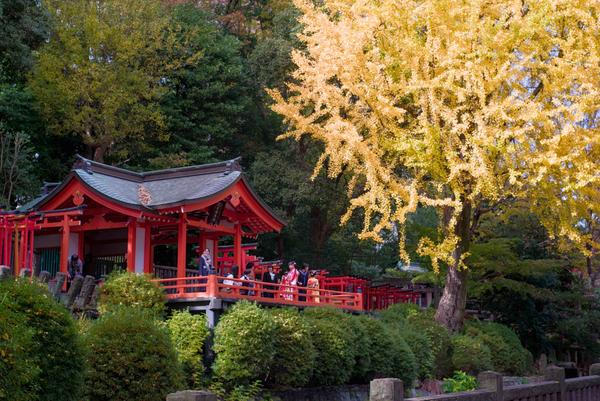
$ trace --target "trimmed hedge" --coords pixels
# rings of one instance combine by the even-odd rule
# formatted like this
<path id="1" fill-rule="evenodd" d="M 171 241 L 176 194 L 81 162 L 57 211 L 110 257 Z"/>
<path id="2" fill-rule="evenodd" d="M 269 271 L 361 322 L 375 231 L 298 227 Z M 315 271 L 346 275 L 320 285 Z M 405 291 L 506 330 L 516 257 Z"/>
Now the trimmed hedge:
<path id="1" fill-rule="evenodd" d="M 270 373 L 269 367 L 273 364 L 277 351 L 276 347 L 277 325 L 271 315 L 255 304 L 245 301 L 239 301 L 221 319 L 214 332 L 214 350 L 216 354 L 216 359 L 213 367 L 215 380 L 220 381 L 227 390 L 236 386 L 249 385 L 258 380 L 265 382 Z"/>
<path id="2" fill-rule="evenodd" d="M 432 376 L 439 378 L 447 377 L 453 374 L 454 369 L 452 365 L 452 346 L 450 333 L 447 328 L 436 322 L 434 318 L 434 310 L 429 310 L 409 316 L 408 323 L 416 330 L 426 335 L 430 342 L 431 346 L 431 353 L 433 357 L 433 365 Z"/>
<path id="3" fill-rule="evenodd" d="M 183 388 L 183 373 L 167 331 L 150 313 L 136 308 L 121 308 L 115 312 L 107 314 L 90 326 L 84 337 L 89 350 L 88 357 L 88 371 L 86 377 L 89 401 L 164 401 L 167 394 Z"/>
<path id="4" fill-rule="evenodd" d="M 205 372 L 205 368 L 203 364 L 204 345 L 210 334 L 205 315 L 194 315 L 187 311 L 176 311 L 167 322 L 167 325 L 171 340 L 177 352 L 178 357 L 183 369 L 188 388 L 193 389 L 201 389 Z"/>
<path id="5" fill-rule="evenodd" d="M 141 275 L 125 271 L 113 271 L 108 277 L 101 290 L 98 310 L 102 313 L 106 313 L 113 312 L 122 307 L 130 307 L 143 309 L 157 316 L 162 316 L 165 310 L 166 304 L 166 296 L 163 289 L 156 283 L 152 282 L 153 277 L 147 274 Z"/>
<path id="6" fill-rule="evenodd" d="M 349 319 L 345 316 L 329 311 L 325 308 L 318 309 L 305 310 L 304 315 L 310 327 L 310 336 L 316 351 L 316 357 L 314 370 L 310 383 L 314 385 L 337 385 L 347 383 L 351 377 L 355 363 L 355 354 L 352 334 L 349 330 Z"/>
<path id="7" fill-rule="evenodd" d="M 410 303 L 399 303 L 388 306 L 388 308 L 379 312 L 379 315 L 382 320 L 387 323 L 400 323 L 406 321 L 409 317 L 418 315 L 422 313 L 421 309 L 417 305 Z"/>
<path id="8" fill-rule="evenodd" d="M 476 374 L 483 371 L 493 369 L 490 349 L 479 338 L 466 335 L 457 335 L 452 337 L 452 348 L 453 346 L 452 363 L 456 370 L 460 370 L 472 374 Z"/>
<path id="9" fill-rule="evenodd" d="M 33 330 L 27 326 L 25 317 L 15 312 L 16 308 L 12 300 L 5 296 L 0 296 L 0 401 L 28 401 L 36 399 L 36 381 L 40 372 L 34 357 L 30 351 L 34 347 Z"/>
<path id="10" fill-rule="evenodd" d="M 432 377 L 434 369 L 435 357 L 433 350 L 432 343 L 426 334 L 410 324 L 401 325 L 401 334 L 414 355 L 416 363 L 416 377 L 421 380 Z"/>
<path id="11" fill-rule="evenodd" d="M 364 356 L 369 362 L 368 369 L 363 377 L 363 381 L 367 382 L 375 378 L 386 377 L 397 377 L 403 380 L 407 387 L 415 380 L 417 368 L 415 358 L 412 352 L 398 331 L 397 326 L 389 326 L 378 320 L 365 318 L 363 322 L 368 331 L 370 343 L 368 349 L 364 349 Z"/>
<path id="12" fill-rule="evenodd" d="M 468 324 L 465 328 L 465 333 L 478 339 L 486 345 L 491 350 L 491 360 L 494 370 L 499 372 L 517 375 L 524 375 L 531 367 L 533 362 L 533 358 L 530 352 L 523 347 L 516 333 L 508 327 L 504 325 L 492 322 L 474 322 Z"/>
<path id="13" fill-rule="evenodd" d="M 9 351 L 10 358 L 2 357 L 2 369 L 14 367 L 8 376 L 2 375 L 2 380 L 6 380 L 10 386 L 23 385 L 21 396 L 27 399 L 34 393 L 33 399 L 41 401 L 80 401 L 83 388 L 83 374 L 85 363 L 84 351 L 79 340 L 76 324 L 67 309 L 55 301 L 45 286 L 25 279 L 8 279 L 0 281 L 0 293 L 3 299 L 1 309 L 2 321 L 6 317 L 2 331 L 8 330 L 9 338 L 2 334 L 2 347 Z M 16 399 L 12 394 L 8 394 L 11 400 Z M 14 328 L 9 326 L 11 321 L 15 324 Z M 26 328 L 18 326 L 24 324 Z"/>
<path id="14" fill-rule="evenodd" d="M 270 374 L 265 384 L 270 387 L 301 387 L 307 384 L 312 376 L 315 365 L 316 351 L 310 336 L 310 329 L 308 325 L 296 309 L 284 308 L 286 309 L 271 309 L 267 312 L 272 316 L 276 325 L 276 333 L 274 337 L 275 343 L 276 355 L 269 370 Z"/>

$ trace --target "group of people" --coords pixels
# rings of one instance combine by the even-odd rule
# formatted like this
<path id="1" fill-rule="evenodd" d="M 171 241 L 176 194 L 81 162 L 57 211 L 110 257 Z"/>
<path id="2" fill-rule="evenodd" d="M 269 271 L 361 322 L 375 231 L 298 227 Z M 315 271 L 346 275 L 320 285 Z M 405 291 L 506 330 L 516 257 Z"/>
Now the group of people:
<path id="1" fill-rule="evenodd" d="M 288 271 L 280 277 L 274 270 L 273 265 L 269 265 L 266 272 L 259 278 L 254 277 L 253 268 L 253 263 L 248 263 L 245 268 L 239 280 L 234 280 L 238 275 L 240 267 L 236 265 L 232 266 L 231 272 L 224 277 L 223 284 L 226 286 L 224 292 L 232 292 L 235 286 L 241 287 L 238 292 L 242 295 L 246 295 L 253 296 L 258 295 L 255 290 L 253 281 L 260 279 L 264 284 L 262 287 L 261 296 L 265 298 L 272 298 L 279 297 L 286 300 L 292 301 L 297 300 L 301 302 L 307 302 L 320 303 L 319 290 L 319 282 L 316 271 L 310 271 L 308 264 L 304 263 L 299 271 L 295 261 L 288 262 Z M 216 272 L 212 262 L 210 251 L 206 248 L 199 258 L 198 266 L 201 276 L 206 276 Z"/>

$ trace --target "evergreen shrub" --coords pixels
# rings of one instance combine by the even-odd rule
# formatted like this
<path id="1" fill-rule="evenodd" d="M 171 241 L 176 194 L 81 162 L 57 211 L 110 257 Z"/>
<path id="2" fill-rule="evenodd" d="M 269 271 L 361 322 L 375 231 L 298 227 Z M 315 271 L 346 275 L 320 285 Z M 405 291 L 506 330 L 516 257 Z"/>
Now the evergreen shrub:
<path id="1" fill-rule="evenodd" d="M 3 293 L 0 297 L 0 401 L 28 401 L 36 399 L 36 381 L 40 371 L 31 352 L 34 345 L 33 338 L 33 330 L 27 326 L 25 317 L 14 311 L 15 305 L 8 304 L 14 302 Z"/>
<path id="2" fill-rule="evenodd" d="M 491 360 L 495 371 L 509 374 L 522 375 L 532 368 L 533 358 L 530 352 L 523 347 L 517 335 L 508 327 L 499 323 L 489 322 L 474 322 L 468 324 L 465 329 L 466 334 L 479 339 L 491 350 Z"/>
<path id="3" fill-rule="evenodd" d="M 268 377 L 277 352 L 276 346 L 277 324 L 272 316 L 254 303 L 240 301 L 235 304 L 221 319 L 215 329 L 214 336 L 214 350 L 216 354 L 216 359 L 213 367 L 215 380 L 221 383 L 227 391 L 236 386 L 252 385 L 257 379 L 264 383 Z"/>
<path id="4" fill-rule="evenodd" d="M 25 399 L 35 394 L 32 399 L 43 401 L 79 401 L 84 388 L 82 375 L 85 365 L 85 356 L 75 323 L 67 309 L 55 301 L 45 286 L 25 279 L 8 279 L 0 281 L 0 311 L 0 320 L 4 320 L 1 331 L 8 330 L 8 340 L 6 334 L 2 334 L 0 349 L 7 349 L 7 356 L 2 356 L 2 369 L 13 368 L 8 376 L 2 375 L 0 380 L 7 380 L 10 386 L 23 385 L 21 395 Z M 16 399 L 12 394 L 8 394 L 10 400 Z M 11 322 L 15 324 L 14 328 L 10 326 Z M 32 368 L 26 372 L 26 368 Z"/>
<path id="5" fill-rule="evenodd" d="M 167 325 L 171 339 L 177 353 L 180 362 L 182 366 L 188 388 L 193 389 L 199 389 L 202 387 L 205 370 L 203 363 L 204 349 L 204 345 L 210 334 L 205 315 L 194 315 L 187 311 L 176 311 L 167 322 Z"/>
<path id="6" fill-rule="evenodd" d="M 483 371 L 493 369 L 491 354 L 489 347 L 483 343 L 481 339 L 477 337 L 471 337 L 467 335 L 456 335 L 452 337 L 452 349 L 453 347 L 452 362 L 453 366 L 457 369 L 472 374 L 476 374 Z"/>
<path id="7" fill-rule="evenodd" d="M 452 352 L 451 335 L 447 328 L 435 321 L 434 314 L 434 310 L 428 310 L 418 314 L 410 315 L 407 321 L 413 329 L 426 335 L 431 345 L 431 353 L 433 357 L 433 366 L 432 375 L 437 378 L 443 378 L 451 375 L 454 369 L 452 365 Z"/>
<path id="8" fill-rule="evenodd" d="M 363 352 L 370 362 L 369 369 L 363 377 L 363 382 L 368 382 L 374 378 L 389 377 L 397 377 L 403 380 L 407 387 L 413 382 L 416 374 L 416 364 L 414 355 L 398 331 L 398 325 L 389 326 L 378 320 L 365 318 L 363 322 L 368 331 L 369 347 Z"/>
<path id="9" fill-rule="evenodd" d="M 413 353 L 399 331 L 388 327 L 385 334 L 392 339 L 392 348 L 387 352 L 390 352 L 392 356 L 392 363 L 393 369 L 391 375 L 391 377 L 401 378 L 406 388 L 410 388 L 413 386 L 416 376 L 418 367 Z"/>
<path id="10" fill-rule="evenodd" d="M 100 313 L 104 313 L 113 312 L 119 308 L 124 307 L 130 307 L 143 309 L 157 316 L 161 316 L 164 313 L 166 305 L 166 297 L 164 291 L 158 284 L 151 281 L 153 277 L 147 274 L 141 275 L 125 271 L 113 271 L 108 277 L 101 289 L 99 304 L 99 309 Z"/>
<path id="11" fill-rule="evenodd" d="M 152 313 L 136 308 L 124 308 L 105 315 L 90 326 L 84 337 L 88 350 L 88 371 L 86 377 L 89 401 L 164 401 L 167 394 L 183 388 L 183 373 L 166 328 L 155 319 Z"/>
<path id="12" fill-rule="evenodd" d="M 304 315 L 310 328 L 310 337 L 316 351 L 315 365 L 310 383 L 314 385 L 337 385 L 347 383 L 351 377 L 355 363 L 356 353 L 352 342 L 353 336 L 349 329 L 349 318 L 341 314 L 335 313 L 325 308 L 321 311 L 315 308 L 305 310 Z"/>
<path id="13" fill-rule="evenodd" d="M 315 348 L 310 337 L 310 329 L 307 323 L 300 315 L 297 310 L 288 308 L 282 309 L 276 308 L 268 311 L 273 318 L 276 325 L 276 333 L 274 336 L 276 355 L 270 368 L 270 373 L 266 383 L 269 387 L 301 387 L 307 384 L 311 377 L 314 369 L 316 355 Z"/>
<path id="14" fill-rule="evenodd" d="M 398 323 L 403 322 L 410 317 L 422 313 L 420 309 L 416 304 L 410 303 L 398 303 L 389 306 L 388 308 L 379 312 L 379 315 L 382 320 L 387 323 Z"/>
<path id="15" fill-rule="evenodd" d="M 428 336 L 417 328 L 409 324 L 400 325 L 401 334 L 414 355 L 416 363 L 416 377 L 421 380 L 433 377 L 435 358 L 432 343 Z"/>

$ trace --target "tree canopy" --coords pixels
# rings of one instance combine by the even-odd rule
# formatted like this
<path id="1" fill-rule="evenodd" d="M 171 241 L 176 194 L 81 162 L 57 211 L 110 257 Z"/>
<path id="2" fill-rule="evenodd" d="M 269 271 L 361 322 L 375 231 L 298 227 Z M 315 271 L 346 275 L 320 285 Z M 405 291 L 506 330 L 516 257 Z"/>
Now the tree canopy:
<path id="1" fill-rule="evenodd" d="M 324 151 L 316 167 L 316 173 L 325 167 L 331 178 L 348 171 L 354 176 L 347 189 L 352 199 L 345 220 L 357 209 L 364 210 L 363 238 L 379 239 L 382 232 L 397 225 L 402 233 L 407 216 L 421 206 L 435 207 L 441 219 L 439 242 L 423 236 L 419 252 L 430 257 L 436 270 L 441 263 L 449 267 L 444 294 L 436 318 L 454 330 L 461 326 L 466 298 L 465 271 L 471 237 L 481 215 L 507 199 L 525 197 L 551 232 L 583 245 L 592 239 L 578 228 L 578 220 L 591 209 L 597 214 L 600 153 L 599 117 L 600 53 L 599 6 L 585 1 L 482 1 L 457 2 L 432 0 L 399 2 L 386 0 L 380 2 L 327 0 L 324 7 L 317 7 L 311 2 L 296 0 L 295 4 L 303 13 L 304 32 L 300 37 L 307 49 L 292 53 L 297 68 L 288 86 L 291 95 L 286 98 L 277 91 L 271 92 L 277 103 L 272 108 L 283 116 L 291 127 L 284 137 L 300 138 L 307 135 L 324 144 Z"/>

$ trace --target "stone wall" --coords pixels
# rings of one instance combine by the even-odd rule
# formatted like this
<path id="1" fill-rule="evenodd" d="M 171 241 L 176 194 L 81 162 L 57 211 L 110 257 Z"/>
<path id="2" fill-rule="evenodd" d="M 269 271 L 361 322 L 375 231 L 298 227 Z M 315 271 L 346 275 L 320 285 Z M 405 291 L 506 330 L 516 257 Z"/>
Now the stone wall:
<path id="1" fill-rule="evenodd" d="M 296 389 L 284 391 L 269 391 L 275 401 L 368 401 L 369 397 L 369 385 L 348 385 L 346 386 L 333 386 L 312 388 Z"/>

